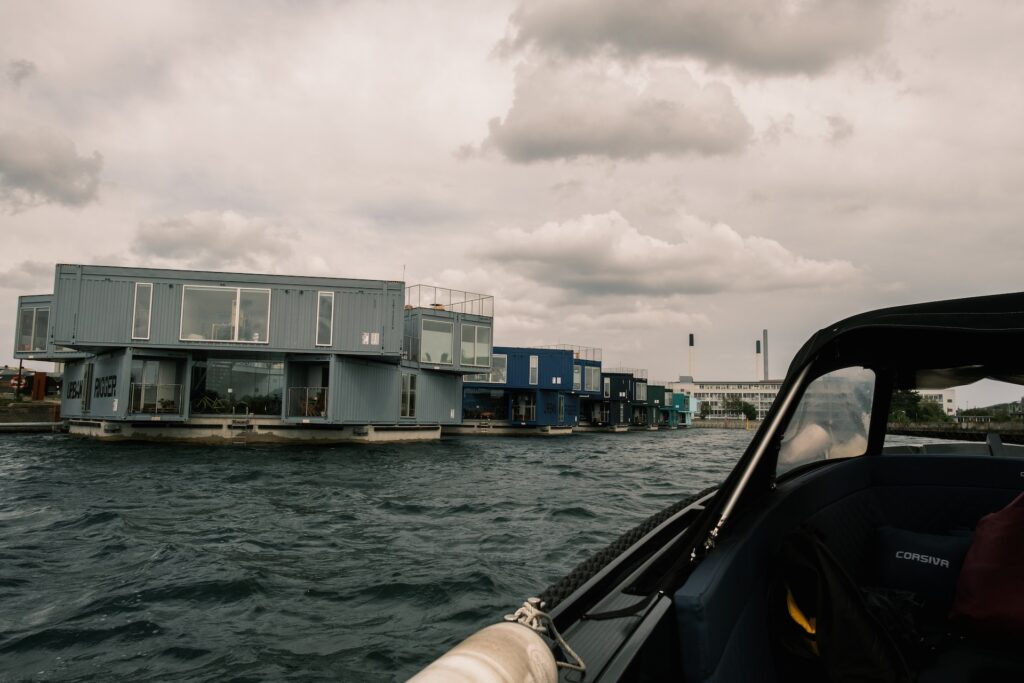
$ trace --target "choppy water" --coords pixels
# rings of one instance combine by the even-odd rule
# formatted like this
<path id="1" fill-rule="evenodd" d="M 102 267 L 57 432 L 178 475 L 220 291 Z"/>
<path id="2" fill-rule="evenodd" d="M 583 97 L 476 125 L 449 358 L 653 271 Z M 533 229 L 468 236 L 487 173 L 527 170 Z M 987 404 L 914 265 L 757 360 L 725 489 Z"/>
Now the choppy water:
<path id="1" fill-rule="evenodd" d="M 403 680 L 477 628 L 495 621 L 631 526 L 687 494 L 722 480 L 750 439 L 749 431 L 703 430 L 575 436 L 564 438 L 458 438 L 430 444 L 338 447 L 184 447 L 177 445 L 99 444 L 59 435 L 0 435 L 0 680 L 158 680 L 162 681 Z"/>

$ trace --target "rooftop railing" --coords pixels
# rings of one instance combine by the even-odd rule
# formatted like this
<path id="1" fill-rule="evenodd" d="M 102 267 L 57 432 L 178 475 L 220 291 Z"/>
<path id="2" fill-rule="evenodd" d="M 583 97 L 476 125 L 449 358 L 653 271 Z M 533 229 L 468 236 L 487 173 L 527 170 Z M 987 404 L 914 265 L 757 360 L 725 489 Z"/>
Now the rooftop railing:
<path id="1" fill-rule="evenodd" d="M 605 373 L 631 374 L 634 378 L 646 380 L 649 372 L 645 369 L 622 367 L 618 367 L 616 368 L 608 368 L 604 369 Z"/>
<path id="2" fill-rule="evenodd" d="M 554 344 L 535 347 L 536 348 L 547 349 L 568 350 L 573 352 L 574 359 L 602 362 L 602 349 L 593 347 L 585 347 L 568 344 Z"/>
<path id="3" fill-rule="evenodd" d="M 449 311 L 486 317 L 494 317 L 494 296 L 426 285 L 413 285 L 406 288 L 405 302 L 406 308 L 424 308 Z"/>

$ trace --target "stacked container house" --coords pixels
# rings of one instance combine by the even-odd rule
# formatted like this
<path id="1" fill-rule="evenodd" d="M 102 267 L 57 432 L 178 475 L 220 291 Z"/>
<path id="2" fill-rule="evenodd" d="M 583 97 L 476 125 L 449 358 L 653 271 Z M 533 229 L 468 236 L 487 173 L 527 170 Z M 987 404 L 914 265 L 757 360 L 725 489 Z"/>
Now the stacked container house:
<path id="1" fill-rule="evenodd" d="M 445 428 L 451 433 L 524 434 L 570 434 L 579 417 L 579 396 L 572 391 L 574 372 L 573 354 L 570 350 L 552 348 L 506 347 L 494 347 L 492 368 L 490 372 L 467 377 L 463 390 L 463 427 Z"/>
<path id="2" fill-rule="evenodd" d="M 317 440 L 322 441 L 418 440 L 439 438 L 441 425 L 460 422 L 462 374 L 489 369 L 493 298 L 420 286 L 406 289 L 402 282 L 75 265 L 57 265 L 53 295 L 20 298 L 15 357 L 65 362 L 61 409 L 72 433 L 105 438 L 150 438 L 219 441 Z"/>
<path id="3" fill-rule="evenodd" d="M 631 373 L 614 370 L 601 371 L 601 397 L 587 397 L 582 401 L 579 431 L 602 431 L 621 432 L 628 431 L 632 415 L 631 400 L 631 387 L 632 377 Z"/>

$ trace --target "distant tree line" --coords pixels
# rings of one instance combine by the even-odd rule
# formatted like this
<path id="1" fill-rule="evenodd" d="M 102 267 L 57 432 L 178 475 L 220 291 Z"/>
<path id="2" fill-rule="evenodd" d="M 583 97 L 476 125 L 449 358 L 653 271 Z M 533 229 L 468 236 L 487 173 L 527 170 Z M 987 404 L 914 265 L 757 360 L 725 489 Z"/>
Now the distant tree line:
<path id="1" fill-rule="evenodd" d="M 899 423 L 951 422 L 952 418 L 946 414 L 941 404 L 926 400 L 916 391 L 910 390 L 895 390 L 892 396 L 890 407 L 889 421 Z"/>

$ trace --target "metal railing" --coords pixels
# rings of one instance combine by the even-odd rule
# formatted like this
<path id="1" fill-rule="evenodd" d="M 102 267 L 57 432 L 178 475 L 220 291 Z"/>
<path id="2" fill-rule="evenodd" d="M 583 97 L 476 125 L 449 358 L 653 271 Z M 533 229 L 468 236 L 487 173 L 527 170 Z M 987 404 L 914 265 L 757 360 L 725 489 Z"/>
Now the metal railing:
<path id="1" fill-rule="evenodd" d="M 180 415 L 182 411 L 181 393 L 182 389 L 181 384 L 152 384 L 132 383 L 130 387 L 129 414 L 173 414 Z"/>
<path id="2" fill-rule="evenodd" d="M 287 417 L 327 417 L 327 387 L 289 387 L 287 397 Z"/>
<path id="3" fill-rule="evenodd" d="M 405 301 L 406 308 L 425 308 L 450 311 L 487 317 L 494 317 L 494 300 L 493 296 L 426 285 L 413 285 L 406 288 Z"/>
<path id="4" fill-rule="evenodd" d="M 579 360 L 602 362 L 602 349 L 594 347 L 586 347 L 568 344 L 555 344 L 553 345 L 542 345 L 533 348 L 547 349 L 564 350 L 573 351 L 574 359 Z"/>
<path id="5" fill-rule="evenodd" d="M 604 369 L 604 373 L 611 373 L 630 374 L 637 379 L 647 379 L 648 373 L 647 369 L 643 369 L 624 367 L 619 367 L 615 368 L 608 368 Z"/>

